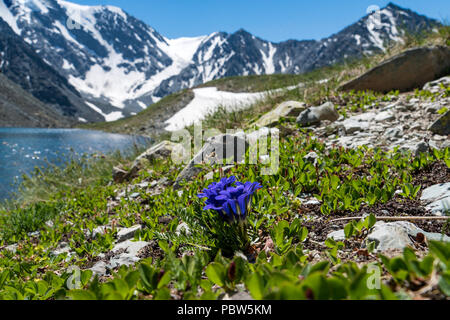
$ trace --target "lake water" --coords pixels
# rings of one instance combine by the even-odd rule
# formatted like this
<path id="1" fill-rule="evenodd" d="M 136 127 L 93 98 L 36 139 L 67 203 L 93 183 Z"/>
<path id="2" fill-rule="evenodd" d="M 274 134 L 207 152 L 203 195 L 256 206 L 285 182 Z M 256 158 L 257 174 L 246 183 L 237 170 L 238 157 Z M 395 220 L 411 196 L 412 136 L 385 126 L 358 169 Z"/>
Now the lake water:
<path id="1" fill-rule="evenodd" d="M 109 153 L 119 150 L 123 152 L 131 151 L 135 144 L 139 146 L 145 146 L 150 144 L 149 138 L 107 133 L 96 131 L 73 129 L 33 129 L 11 128 L 0 128 L 0 201 L 8 198 L 10 192 L 16 190 L 15 180 L 21 178 L 23 174 L 28 174 L 32 172 L 35 167 L 45 167 L 47 163 L 58 164 L 75 156 L 84 154 Z"/>

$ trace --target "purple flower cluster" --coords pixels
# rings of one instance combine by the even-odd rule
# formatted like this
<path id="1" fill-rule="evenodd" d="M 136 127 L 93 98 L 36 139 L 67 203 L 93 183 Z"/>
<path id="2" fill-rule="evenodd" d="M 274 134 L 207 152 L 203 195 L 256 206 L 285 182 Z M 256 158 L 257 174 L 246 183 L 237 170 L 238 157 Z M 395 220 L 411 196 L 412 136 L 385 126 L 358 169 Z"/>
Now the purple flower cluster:
<path id="1" fill-rule="evenodd" d="M 225 220 L 229 222 L 236 220 L 240 221 L 245 220 L 249 211 L 252 197 L 255 191 L 263 187 L 258 183 L 253 183 L 249 182 L 243 183 L 236 181 L 236 177 L 232 176 L 228 178 L 223 178 L 220 182 L 212 184 L 200 194 L 197 196 L 200 198 L 207 198 L 204 210 L 214 210 Z"/>

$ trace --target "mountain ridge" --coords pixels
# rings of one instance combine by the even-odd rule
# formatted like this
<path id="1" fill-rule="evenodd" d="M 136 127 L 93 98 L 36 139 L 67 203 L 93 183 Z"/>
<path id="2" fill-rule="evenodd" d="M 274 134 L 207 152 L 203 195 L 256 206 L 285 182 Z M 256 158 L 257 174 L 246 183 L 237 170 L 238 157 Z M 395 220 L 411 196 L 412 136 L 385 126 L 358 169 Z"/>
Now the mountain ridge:
<path id="1" fill-rule="evenodd" d="M 18 85 L 37 99 L 48 106 L 59 119 L 65 117 L 75 119 L 90 118 L 98 121 L 102 120 L 84 102 L 79 92 L 58 72 L 47 63 L 26 43 L 21 38 L 15 34 L 6 22 L 0 16 L 0 72 L 10 80 Z"/>
<path id="2" fill-rule="evenodd" d="M 319 40 L 288 40 L 277 43 L 258 38 L 242 28 L 234 33 L 216 32 L 209 35 L 191 38 L 167 39 L 153 28 L 117 7 L 109 6 L 83 6 L 60 0 L 32 0 L 25 2 L 18 0 L 0 0 L 6 10 L 0 10 L 0 16 L 5 18 L 16 33 L 20 34 L 24 41 L 30 45 L 42 59 L 55 68 L 80 93 L 86 105 L 95 113 L 95 117 L 82 117 L 90 122 L 105 120 L 111 121 L 136 114 L 169 94 L 223 77 L 280 73 L 295 74 L 302 73 L 351 58 L 356 58 L 385 50 L 390 42 L 400 42 L 403 32 L 402 25 L 407 32 L 430 31 L 440 23 L 391 3 L 380 11 L 380 30 L 373 30 L 373 15 L 367 15 L 360 20 L 327 38 Z"/>

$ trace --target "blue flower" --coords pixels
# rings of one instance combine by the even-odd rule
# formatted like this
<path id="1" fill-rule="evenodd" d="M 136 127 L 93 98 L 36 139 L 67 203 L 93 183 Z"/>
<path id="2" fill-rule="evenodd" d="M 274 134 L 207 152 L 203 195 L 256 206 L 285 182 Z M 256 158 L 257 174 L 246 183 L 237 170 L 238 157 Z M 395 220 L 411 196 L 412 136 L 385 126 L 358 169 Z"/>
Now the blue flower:
<path id="1" fill-rule="evenodd" d="M 258 183 L 253 183 L 249 182 L 243 183 L 236 181 L 236 177 L 232 176 L 228 178 L 223 178 L 220 182 L 211 184 L 208 188 L 202 191 L 204 192 L 198 195 L 199 198 L 207 198 L 204 209 L 205 210 L 214 210 L 226 221 L 231 222 L 236 220 L 240 221 L 245 220 L 250 208 L 252 196 L 256 191 L 263 187 Z"/>

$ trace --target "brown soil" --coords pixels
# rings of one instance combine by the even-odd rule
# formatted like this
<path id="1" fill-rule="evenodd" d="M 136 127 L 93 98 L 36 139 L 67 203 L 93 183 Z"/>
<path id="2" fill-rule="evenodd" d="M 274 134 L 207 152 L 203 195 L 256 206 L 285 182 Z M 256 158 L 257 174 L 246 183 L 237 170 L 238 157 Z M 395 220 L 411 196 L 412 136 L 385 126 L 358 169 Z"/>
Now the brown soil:
<path id="1" fill-rule="evenodd" d="M 422 185 L 422 190 L 436 184 L 440 184 L 450 182 L 450 170 L 444 162 L 440 161 L 436 161 L 427 167 L 419 171 L 414 174 L 414 178 L 413 185 Z"/>

